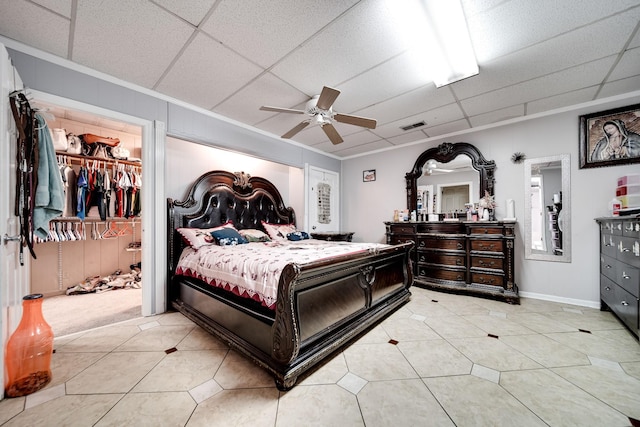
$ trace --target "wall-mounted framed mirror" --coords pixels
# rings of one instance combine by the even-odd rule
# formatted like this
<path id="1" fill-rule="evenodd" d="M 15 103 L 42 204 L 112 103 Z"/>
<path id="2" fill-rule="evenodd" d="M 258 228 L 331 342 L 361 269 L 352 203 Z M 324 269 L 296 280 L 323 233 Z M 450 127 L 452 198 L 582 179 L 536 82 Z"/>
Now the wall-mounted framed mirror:
<path id="1" fill-rule="evenodd" d="M 465 192 L 471 192 L 467 202 L 474 202 L 484 196 L 486 190 L 490 195 L 494 195 L 494 184 L 495 162 L 486 160 L 477 148 L 473 145 L 465 142 L 453 143 L 445 142 L 436 147 L 426 150 L 419 156 L 410 172 L 406 173 L 407 207 L 411 211 L 423 208 L 430 211 L 431 206 L 435 214 L 438 208 L 451 210 L 451 205 L 442 196 L 438 197 L 437 191 L 438 187 L 467 186 L 468 190 L 461 188 L 455 190 L 457 194 L 450 197 L 451 203 L 457 203 Z M 461 202 L 463 207 L 465 202 Z"/>
<path id="2" fill-rule="evenodd" d="M 563 262 L 571 262 L 571 249 L 570 208 L 571 204 L 570 183 L 570 154 L 559 155 L 525 160 L 525 227 L 524 231 L 525 241 L 525 259 Z"/>

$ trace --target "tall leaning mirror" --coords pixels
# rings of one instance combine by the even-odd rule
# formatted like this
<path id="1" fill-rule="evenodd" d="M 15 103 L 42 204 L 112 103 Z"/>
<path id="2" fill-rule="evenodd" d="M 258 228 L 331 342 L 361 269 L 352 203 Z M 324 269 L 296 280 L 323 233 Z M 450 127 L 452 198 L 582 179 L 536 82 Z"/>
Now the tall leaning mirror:
<path id="1" fill-rule="evenodd" d="M 561 155 L 530 159 L 525 160 L 525 232 L 525 259 L 565 262 L 571 262 L 571 251 L 570 208 L 571 204 L 570 193 L 570 154 Z"/>

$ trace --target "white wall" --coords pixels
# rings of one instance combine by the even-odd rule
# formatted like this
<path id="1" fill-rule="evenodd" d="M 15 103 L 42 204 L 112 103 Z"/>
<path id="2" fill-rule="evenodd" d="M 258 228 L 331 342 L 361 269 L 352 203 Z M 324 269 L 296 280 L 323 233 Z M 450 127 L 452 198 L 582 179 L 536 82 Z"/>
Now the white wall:
<path id="1" fill-rule="evenodd" d="M 607 215 L 607 204 L 615 194 L 616 180 L 619 176 L 640 172 L 640 165 L 579 169 L 579 115 L 640 103 L 640 96 L 637 92 L 626 98 L 582 107 L 569 112 L 564 112 L 483 130 L 470 132 L 447 138 L 429 140 L 424 143 L 350 159 L 343 160 L 343 229 L 355 232 L 354 241 L 385 242 L 385 228 L 383 222 L 392 220 L 393 210 L 406 206 L 405 173 L 411 170 L 417 157 L 424 151 L 443 142 L 466 142 L 474 144 L 488 160 L 494 160 L 497 167 L 495 193 L 498 205 L 496 213 L 498 219 L 506 216 L 505 199 L 515 199 L 516 215 L 519 220 L 515 250 L 516 256 L 516 280 L 522 295 L 599 307 L 599 233 L 594 218 Z M 523 230 L 524 190 L 524 165 L 511 163 L 510 158 L 514 152 L 523 152 L 529 159 L 567 153 L 571 155 L 571 213 L 572 263 L 524 260 Z M 373 182 L 362 182 L 362 170 L 377 169 L 377 179 Z"/>
<path id="2" fill-rule="evenodd" d="M 243 171 L 250 175 L 264 178 L 272 182 L 280 192 L 286 206 L 291 206 L 296 213 L 297 221 L 301 228 L 304 215 L 304 202 L 303 169 L 292 167 L 230 151 L 214 148 L 210 146 L 168 137 L 166 141 L 166 195 L 176 200 L 184 200 L 191 184 L 201 175 L 212 170 L 223 170 L 232 172 Z"/>

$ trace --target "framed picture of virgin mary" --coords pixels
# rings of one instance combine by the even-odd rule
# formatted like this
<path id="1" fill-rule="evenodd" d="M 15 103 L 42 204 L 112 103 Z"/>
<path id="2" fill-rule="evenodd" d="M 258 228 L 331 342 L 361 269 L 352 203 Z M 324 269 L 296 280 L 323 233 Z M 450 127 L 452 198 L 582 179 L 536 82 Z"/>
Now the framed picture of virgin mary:
<path id="1" fill-rule="evenodd" d="M 580 126 L 579 132 L 580 136 L 580 168 L 589 168 L 620 165 L 627 164 L 640 163 L 640 104 L 579 116 Z"/>

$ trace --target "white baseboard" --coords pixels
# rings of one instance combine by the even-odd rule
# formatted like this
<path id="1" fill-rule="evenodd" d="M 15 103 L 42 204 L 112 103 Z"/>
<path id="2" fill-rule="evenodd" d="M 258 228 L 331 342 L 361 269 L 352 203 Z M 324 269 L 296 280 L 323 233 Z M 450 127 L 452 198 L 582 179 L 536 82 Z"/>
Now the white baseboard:
<path id="1" fill-rule="evenodd" d="M 600 309 L 600 301 L 593 301 L 574 299 L 570 298 L 566 298 L 550 295 L 519 291 L 519 295 L 520 297 L 536 299 L 567 304 L 580 306 L 592 308 Z"/>

